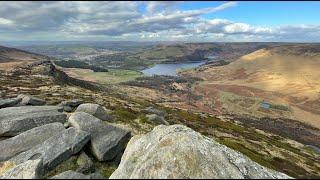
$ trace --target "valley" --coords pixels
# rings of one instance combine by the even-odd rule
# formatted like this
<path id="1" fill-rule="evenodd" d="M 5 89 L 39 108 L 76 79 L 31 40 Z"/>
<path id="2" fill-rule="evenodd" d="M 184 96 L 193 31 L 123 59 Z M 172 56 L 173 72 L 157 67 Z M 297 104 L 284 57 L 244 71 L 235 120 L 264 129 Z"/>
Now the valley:
<path id="1" fill-rule="evenodd" d="M 86 103 L 96 103 L 106 108 L 108 113 L 114 118 L 109 123 L 131 130 L 133 135 L 141 135 L 150 131 L 159 124 L 148 120 L 150 115 L 159 110 L 167 123 L 185 125 L 202 134 L 230 148 L 240 152 L 259 164 L 274 170 L 285 173 L 296 178 L 319 178 L 320 167 L 319 160 L 320 156 L 314 147 L 319 147 L 320 142 L 319 119 L 318 107 L 319 97 L 318 69 L 320 61 L 319 57 L 318 44 L 297 44 L 293 45 L 270 43 L 237 43 L 225 44 L 207 43 L 200 45 L 196 43 L 183 45 L 157 45 L 148 50 L 126 51 L 120 53 L 124 60 L 115 59 L 108 61 L 108 55 L 103 55 L 103 60 L 92 59 L 86 60 L 80 58 L 75 60 L 81 62 L 86 62 L 91 66 L 107 69 L 107 72 L 95 72 L 91 69 L 81 68 L 66 68 L 55 64 L 56 61 L 67 60 L 69 57 L 51 57 L 52 62 L 44 63 L 35 63 L 39 59 L 43 60 L 43 56 L 29 55 L 37 60 L 29 60 L 27 64 L 14 64 L 10 70 L 4 68 L 0 70 L 1 99 L 14 98 L 19 94 L 29 94 L 45 100 L 48 105 L 56 105 L 65 100 L 79 99 Z M 198 67 L 178 71 L 176 76 L 157 75 L 147 76 L 140 72 L 143 67 L 151 67 L 157 64 L 182 62 L 186 63 L 196 59 L 200 62 L 206 59 L 209 55 L 215 56 L 215 62 L 224 61 L 220 63 L 209 62 Z M 103 162 L 93 161 L 99 173 L 108 178 L 119 165 L 112 162 Z M 68 170 L 76 170 L 75 160 L 80 154 L 76 154 L 49 173 L 48 177 L 55 175 Z M 121 65 L 110 69 L 118 60 Z M 0 67 L 6 67 L 8 62 L 2 62 Z M 137 66 L 131 66 L 134 61 Z"/>

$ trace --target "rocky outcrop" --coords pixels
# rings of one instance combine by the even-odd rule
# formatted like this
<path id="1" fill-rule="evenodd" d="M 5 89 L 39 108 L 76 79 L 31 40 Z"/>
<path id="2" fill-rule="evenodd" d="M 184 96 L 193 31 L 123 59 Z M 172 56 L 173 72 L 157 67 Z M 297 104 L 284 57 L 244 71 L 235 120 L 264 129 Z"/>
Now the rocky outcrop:
<path id="1" fill-rule="evenodd" d="M 19 98 L 12 98 L 8 99 L 5 99 L 1 100 L 0 98 L 0 108 L 12 107 L 18 105 L 21 101 L 23 99 Z"/>
<path id="2" fill-rule="evenodd" d="M 76 112 L 84 112 L 92 115 L 99 119 L 104 120 L 102 121 L 110 120 L 110 118 L 107 114 L 105 109 L 101 106 L 97 104 L 87 103 L 85 104 L 81 104 L 76 110 Z"/>
<path id="3" fill-rule="evenodd" d="M 156 127 L 153 131 L 145 135 L 133 137 L 128 144 L 118 168 L 111 176 L 110 179 L 125 178 L 184 178 L 241 178 L 289 178 L 287 175 L 268 169 L 254 162 L 247 157 L 198 133 L 187 127 L 180 125 L 167 126 L 161 125 Z"/>
<path id="4" fill-rule="evenodd" d="M 62 107 L 48 106 L 23 106 L 21 107 L 13 107 L 0 109 L 0 136 L 14 136 L 31 129 L 40 126 L 51 123 L 57 122 L 64 123 L 66 120 L 66 115 L 58 111 L 62 111 Z"/>
<path id="5" fill-rule="evenodd" d="M 6 172 L 1 176 L 0 175 L 0 179 L 41 179 L 43 175 L 43 170 L 42 159 L 37 159 L 35 160 L 29 160 L 24 163 L 18 165 L 14 167 Z"/>
<path id="6" fill-rule="evenodd" d="M 46 172 L 54 168 L 62 162 L 68 159 L 73 155 L 79 152 L 87 143 L 90 139 L 89 133 L 83 131 L 77 130 L 74 128 L 69 128 L 54 136 L 53 136 L 42 143 L 27 151 L 20 154 L 9 160 L 9 162 L 13 162 L 16 164 L 24 163 L 26 161 L 35 159 L 42 158 L 43 160 L 44 171 Z"/>
<path id="7" fill-rule="evenodd" d="M 49 179 L 91 179 L 89 175 L 84 175 L 84 174 L 69 170 L 69 171 L 64 172 L 55 176 Z"/>
<path id="8" fill-rule="evenodd" d="M 111 160 L 124 150 L 125 147 L 131 136 L 131 132 L 111 125 L 104 122 L 89 114 L 82 112 L 76 112 L 70 116 L 68 121 L 71 125 L 77 129 L 85 131 L 91 133 L 91 142 L 90 147 L 94 156 L 100 161 L 104 161 Z"/>
<path id="9" fill-rule="evenodd" d="M 26 151 L 43 142 L 49 138 L 63 131 L 65 129 L 64 128 L 63 124 L 59 123 L 52 123 L 50 124 L 49 124 L 34 128 L 18 135 L 18 136 L 13 137 L 2 141 L 0 141 L 0 161 L 4 161 L 9 159 L 14 156 L 22 152 Z"/>
<path id="10" fill-rule="evenodd" d="M 20 99 L 21 99 L 21 100 L 20 104 L 22 105 L 26 105 L 41 106 L 46 104 L 46 101 L 43 100 L 39 98 L 31 96 L 32 95 L 27 95 L 21 94 L 16 97 Z"/>

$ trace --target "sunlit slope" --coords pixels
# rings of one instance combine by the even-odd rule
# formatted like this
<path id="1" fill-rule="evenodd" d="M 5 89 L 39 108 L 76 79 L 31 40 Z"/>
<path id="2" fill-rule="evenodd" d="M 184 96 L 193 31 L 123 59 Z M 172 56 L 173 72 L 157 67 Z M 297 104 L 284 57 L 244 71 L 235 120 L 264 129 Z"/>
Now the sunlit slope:
<path id="1" fill-rule="evenodd" d="M 237 61 L 230 64 L 229 68 L 235 71 L 243 68 L 245 71 L 246 77 L 242 79 L 235 79 L 241 84 L 269 91 L 277 91 L 289 95 L 298 97 L 302 96 L 306 96 L 312 99 L 316 99 L 319 98 L 320 92 L 320 83 L 319 79 L 320 75 L 320 46 L 319 51 L 310 51 L 308 46 L 303 47 L 299 46 L 286 46 L 284 47 L 275 47 L 268 49 L 262 49 L 242 57 Z"/>
<path id="2" fill-rule="evenodd" d="M 292 45 L 287 45 L 275 46 L 261 49 L 243 56 L 229 65 L 216 67 L 206 66 L 199 69 L 187 72 L 182 75 L 189 75 L 203 78 L 205 81 L 195 87 L 201 94 L 208 94 L 208 100 L 214 99 L 215 107 L 222 106 L 228 111 L 244 114 L 248 114 L 261 117 L 261 116 L 280 117 L 297 119 L 320 128 L 320 44 L 296 44 Z M 292 110 L 289 111 L 277 111 L 269 110 L 266 112 L 259 107 L 262 100 L 275 104 L 283 105 Z M 243 101 L 249 98 L 258 98 L 258 100 L 251 104 L 245 103 L 246 108 L 242 105 L 237 106 L 233 103 L 226 103 L 223 92 L 235 94 L 228 96 L 230 102 Z M 207 92 L 219 92 L 209 97 L 210 93 Z M 231 99 L 235 97 L 239 98 L 237 100 Z"/>

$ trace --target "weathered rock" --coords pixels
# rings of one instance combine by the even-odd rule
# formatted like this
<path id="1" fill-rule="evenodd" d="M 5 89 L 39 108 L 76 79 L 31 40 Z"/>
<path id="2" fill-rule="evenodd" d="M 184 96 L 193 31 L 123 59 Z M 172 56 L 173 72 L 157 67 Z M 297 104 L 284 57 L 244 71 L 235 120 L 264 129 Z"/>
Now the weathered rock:
<path id="1" fill-rule="evenodd" d="M 41 126 L 47 124 L 57 122 L 64 123 L 66 120 L 66 115 L 59 112 L 63 109 L 57 107 L 51 106 L 24 106 L 22 107 L 13 107 L 0 109 L 0 136 L 14 136 L 31 129 L 35 127 Z"/>
<path id="2" fill-rule="evenodd" d="M 84 112 L 92 115 L 99 119 L 104 120 L 102 121 L 110 120 L 111 117 L 107 115 L 107 114 L 104 108 L 101 106 L 97 104 L 85 103 L 87 104 L 81 104 L 76 110 L 76 112 Z"/>
<path id="3" fill-rule="evenodd" d="M 92 151 L 94 156 L 100 161 L 104 161 L 111 160 L 114 158 L 125 149 L 125 147 L 131 136 L 131 132 L 127 130 L 122 129 L 118 127 L 113 126 L 102 121 L 89 114 L 82 112 L 78 112 L 71 115 L 68 120 L 71 126 L 75 127 L 77 129 L 85 131 L 91 133 L 91 142 L 90 147 Z"/>
<path id="4" fill-rule="evenodd" d="M 55 176 L 54 176 L 51 178 L 49 179 L 90 179 L 90 176 L 88 175 L 84 175 L 84 174 L 69 170 L 69 171 L 64 172 Z"/>
<path id="5" fill-rule="evenodd" d="M 31 96 L 32 95 L 27 95 L 21 94 L 17 96 L 17 98 L 21 98 L 22 99 L 20 103 L 22 105 L 28 105 L 39 106 L 47 104 L 45 103 L 47 102 L 39 98 Z"/>
<path id="6" fill-rule="evenodd" d="M 43 170 L 42 159 L 37 159 L 35 160 L 29 160 L 24 163 L 18 165 L 14 167 L 6 172 L 1 176 L 0 175 L 0 179 L 41 179 L 43 175 Z"/>
<path id="7" fill-rule="evenodd" d="M 163 116 L 160 116 L 156 114 L 152 114 L 150 115 L 146 115 L 146 116 L 148 119 L 148 121 L 154 124 L 159 124 L 157 125 L 161 124 L 165 125 L 169 125 L 169 123 L 165 120 Z"/>
<path id="8" fill-rule="evenodd" d="M 29 130 L 14 137 L 1 141 L 0 142 L 0 161 L 4 161 L 22 152 L 26 151 L 43 142 L 49 138 L 59 133 L 64 130 L 64 126 L 60 123 L 52 123 L 50 124 L 49 124 L 34 128 Z"/>
<path id="9" fill-rule="evenodd" d="M 22 99 L 20 98 L 12 98 L 10 99 L 6 99 L 0 100 L 0 108 L 12 107 L 19 104 L 20 103 Z"/>
<path id="10" fill-rule="evenodd" d="M 73 107 L 67 106 L 63 106 L 64 111 L 67 112 L 71 112 L 75 109 Z"/>
<path id="11" fill-rule="evenodd" d="M 65 106 L 74 107 L 72 108 L 77 107 L 79 106 L 79 105 L 83 103 L 83 101 L 77 99 L 73 99 L 75 100 L 63 101 L 58 105 L 61 106 Z"/>
<path id="12" fill-rule="evenodd" d="M 94 164 L 90 158 L 89 158 L 85 152 L 82 152 L 78 158 L 77 161 L 78 169 L 76 171 L 80 173 L 93 173 L 95 170 Z"/>
<path id="13" fill-rule="evenodd" d="M 148 179 L 157 178 L 161 179 L 174 178 L 188 179 L 209 178 L 209 179 L 216 178 L 224 179 L 237 178 L 257 178 L 261 179 L 266 178 L 291 178 L 286 175 L 266 168 L 254 162 L 247 157 L 198 133 L 187 127 L 180 125 L 167 126 L 161 125 L 154 128 L 154 130 L 147 134 L 133 137 L 128 144 L 118 168 L 111 176 L 110 179 L 124 178 L 122 179 L 137 178 Z"/>
<path id="14" fill-rule="evenodd" d="M 53 136 L 42 143 L 27 151 L 20 154 L 9 160 L 10 162 L 14 162 L 15 164 L 19 164 L 31 159 L 39 158 L 43 158 L 44 171 L 47 172 L 51 170 L 64 161 L 68 159 L 73 155 L 77 153 L 87 144 L 90 139 L 89 133 L 83 131 L 77 130 L 74 128 L 69 128 L 54 136 Z"/>
<path id="15" fill-rule="evenodd" d="M 81 103 L 82 105 L 82 101 L 77 99 L 73 99 L 75 100 L 63 101 L 57 106 L 59 106 L 63 107 L 64 111 L 66 112 L 70 112 L 74 111 L 76 107 L 78 107 Z"/>

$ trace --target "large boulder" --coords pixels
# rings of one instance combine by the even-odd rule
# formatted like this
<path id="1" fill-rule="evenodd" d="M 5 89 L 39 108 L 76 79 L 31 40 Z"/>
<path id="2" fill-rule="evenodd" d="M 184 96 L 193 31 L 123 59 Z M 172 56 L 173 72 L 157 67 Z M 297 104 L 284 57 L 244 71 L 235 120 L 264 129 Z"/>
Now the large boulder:
<path id="1" fill-rule="evenodd" d="M 18 105 L 21 101 L 23 99 L 19 98 L 12 98 L 8 99 L 5 99 L 1 100 L 0 98 L 0 108 L 12 107 Z"/>
<path id="2" fill-rule="evenodd" d="M 108 115 L 105 109 L 101 106 L 97 104 L 85 103 L 87 104 L 81 104 L 76 110 L 76 112 L 84 112 L 92 115 L 99 119 L 104 121 L 112 119 L 110 118 L 112 117 Z"/>
<path id="3" fill-rule="evenodd" d="M 41 99 L 30 95 L 21 94 L 16 97 L 22 99 L 20 103 L 22 105 L 28 105 L 39 106 L 47 104 L 45 103 L 47 102 Z"/>
<path id="4" fill-rule="evenodd" d="M 0 136 L 15 136 L 21 133 L 36 127 L 51 123 L 57 122 L 64 123 L 66 120 L 66 115 L 60 112 L 62 109 L 61 107 L 49 106 L 24 106 L 20 107 L 12 107 L 0 109 Z"/>
<path id="5" fill-rule="evenodd" d="M 64 161 L 68 159 L 73 155 L 81 151 L 82 148 L 87 144 L 90 139 L 90 134 L 86 132 L 78 130 L 74 128 L 70 128 L 64 130 L 60 133 L 48 139 L 42 143 L 29 150 L 21 153 L 7 161 L 17 164 L 23 163 L 29 160 L 40 158 L 44 159 L 43 160 L 44 171 L 47 172 L 53 169 L 58 165 Z"/>
<path id="6" fill-rule="evenodd" d="M 41 179 L 43 175 L 43 170 L 42 159 L 37 159 L 33 160 L 29 160 L 24 163 L 15 166 L 7 171 L 1 176 L 0 175 L 0 179 Z"/>
<path id="7" fill-rule="evenodd" d="M 105 161 L 114 159 L 119 153 L 122 153 L 125 147 L 131 136 L 131 132 L 111 125 L 98 119 L 91 115 L 83 112 L 79 112 L 72 114 L 69 118 L 68 122 L 69 122 L 71 126 L 75 127 L 77 129 L 85 131 L 91 133 L 91 142 L 90 147 L 92 151 L 94 156 L 100 161 Z"/>
<path id="8" fill-rule="evenodd" d="M 65 129 L 64 128 L 63 124 L 59 123 L 53 123 L 49 124 L 34 128 L 29 130 L 14 137 L 1 141 L 0 142 L 0 161 L 4 161 L 9 159 L 14 156 L 22 152 L 26 151 L 43 142 L 49 138 L 63 131 Z"/>
<path id="9" fill-rule="evenodd" d="M 188 179 L 209 178 L 207 179 L 218 178 L 222 179 L 239 178 L 257 178 L 261 179 L 266 178 L 290 178 L 289 176 L 266 168 L 254 162 L 244 155 L 218 143 L 213 140 L 202 135 L 185 126 L 179 125 L 166 126 L 161 125 L 154 128 L 154 130 L 147 134 L 139 136 L 134 136 L 129 142 L 122 158 L 119 166 L 109 179 L 127 179 L 131 178 L 144 179 L 160 179 L 175 178 Z"/>
<path id="10" fill-rule="evenodd" d="M 92 178 L 88 175 L 84 175 L 84 174 L 69 170 L 69 171 L 64 172 L 52 177 L 52 178 L 49 179 L 90 179 Z"/>

